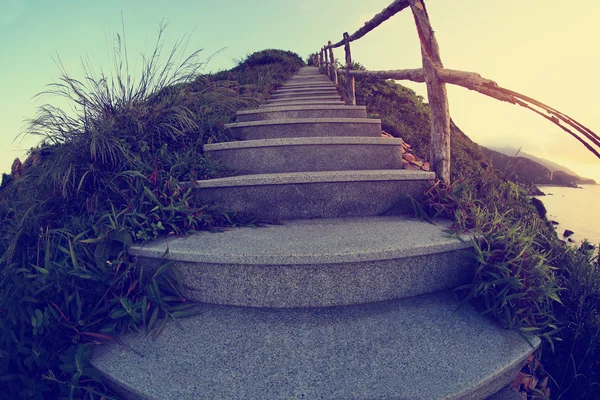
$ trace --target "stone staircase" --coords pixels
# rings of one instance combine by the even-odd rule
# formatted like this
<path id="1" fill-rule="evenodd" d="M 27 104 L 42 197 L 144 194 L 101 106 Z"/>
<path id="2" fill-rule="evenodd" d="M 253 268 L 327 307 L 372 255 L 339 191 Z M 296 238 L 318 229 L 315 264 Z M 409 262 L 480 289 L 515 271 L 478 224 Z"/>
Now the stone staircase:
<path id="1" fill-rule="evenodd" d="M 468 243 L 446 233 L 444 223 L 432 225 L 402 215 L 411 211 L 401 194 L 418 197 L 433 183 L 434 173 L 402 170 L 401 139 L 380 138 L 381 121 L 367 118 L 365 106 L 345 106 L 332 83 L 314 68 L 302 68 L 260 108 L 238 112 L 237 122 L 228 126 L 237 141 L 206 145 L 206 153 L 240 172 L 238 176 L 199 182 L 194 192 L 203 202 L 214 202 L 247 215 L 255 215 L 275 223 L 261 228 L 238 228 L 218 233 L 200 232 L 189 237 L 162 240 L 129 248 L 148 272 L 156 269 L 166 248 L 180 272 L 187 297 L 200 302 L 197 315 L 169 323 L 156 340 L 133 333 L 121 338 L 135 352 L 113 344 L 96 349 L 92 362 L 112 387 L 128 399 L 482 399 L 520 399 L 519 395 L 507 387 L 540 340 L 535 336 L 524 339 L 515 332 L 501 329 L 468 306 L 460 307 L 450 289 L 469 281 L 473 268 Z"/>

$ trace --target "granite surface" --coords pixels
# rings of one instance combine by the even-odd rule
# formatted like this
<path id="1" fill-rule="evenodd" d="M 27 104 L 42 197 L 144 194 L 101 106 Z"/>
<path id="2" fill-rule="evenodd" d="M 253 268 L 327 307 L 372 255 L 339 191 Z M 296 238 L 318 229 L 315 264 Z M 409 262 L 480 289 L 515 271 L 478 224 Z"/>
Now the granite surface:
<path id="1" fill-rule="evenodd" d="M 168 260 L 174 261 L 186 290 L 184 294 L 190 299 L 208 303 L 260 307 L 317 307 L 366 303 L 393 299 L 452 288 L 468 282 L 473 272 L 472 258 L 467 251 L 471 246 L 467 236 L 460 238 L 447 234 L 445 223 L 436 225 L 409 218 L 388 216 L 378 217 L 288 221 L 282 225 L 274 225 L 258 228 L 237 228 L 218 233 L 202 232 L 187 237 L 161 240 L 138 246 L 130 247 L 129 251 L 150 274 L 158 268 L 160 259 L 168 245 L 169 251 Z"/>
<path id="2" fill-rule="evenodd" d="M 284 104 L 275 104 L 267 103 L 259 105 L 259 108 L 267 108 L 287 106 L 292 106 L 315 105 L 345 105 L 345 102 L 339 99 L 335 100 L 298 100 L 291 102 L 287 102 Z"/>
<path id="3" fill-rule="evenodd" d="M 241 174 L 261 174 L 287 172 L 358 170 L 369 170 L 402 169 L 401 139 L 394 139 L 371 137 L 309 137 L 305 138 L 269 139 L 236 141 L 205 145 L 204 150 L 209 157 L 234 170 Z"/>
<path id="4" fill-rule="evenodd" d="M 208 305 L 199 306 L 195 317 L 169 322 L 158 338 L 134 334 L 121 337 L 127 347 L 111 344 L 96 347 L 92 363 L 107 378 L 118 385 L 125 398 L 194 400 L 204 399 L 481 399 L 490 396 L 513 379 L 506 374 L 522 365 L 533 348 L 514 331 L 500 329 L 468 306 L 460 307 L 451 294 L 442 292 L 399 300 L 365 305 L 311 309 L 258 309 Z M 530 336 L 530 340 L 537 348 L 540 339 Z"/>
<path id="5" fill-rule="evenodd" d="M 332 87 L 333 84 L 330 82 L 318 82 L 314 83 L 308 82 L 306 83 L 299 83 L 283 84 L 280 88 L 280 90 L 292 89 L 301 88 L 323 88 Z"/>
<path id="6" fill-rule="evenodd" d="M 287 98 L 283 98 L 279 99 L 277 98 L 268 100 L 267 104 L 280 104 L 284 105 L 290 103 L 300 101 L 341 101 L 341 98 L 339 94 L 327 94 L 329 95 L 317 96 L 297 97 L 295 96 Z"/>
<path id="7" fill-rule="evenodd" d="M 274 93 L 274 95 L 289 94 L 317 93 L 328 92 L 336 94 L 338 93 L 336 87 L 332 84 L 330 85 L 320 85 L 322 86 L 314 85 L 311 87 L 303 87 L 281 88 L 277 89 Z"/>
<path id="8" fill-rule="evenodd" d="M 504 388 L 495 394 L 489 397 L 487 400 L 523 400 L 523 397 L 510 385 L 509 385 Z"/>
<path id="9" fill-rule="evenodd" d="M 349 106 L 342 104 L 326 105 L 288 106 L 266 107 L 243 111 L 238 112 L 236 116 L 236 121 L 241 122 L 265 120 L 286 119 L 309 118 L 367 118 L 366 107 L 362 106 Z"/>
<path id="10" fill-rule="evenodd" d="M 242 122 L 227 124 L 224 126 L 229 129 L 233 137 L 240 140 L 283 138 L 304 137 L 352 136 L 381 137 L 381 121 L 377 119 L 357 118 L 299 118 L 297 119 L 288 119 Z"/>
<path id="11" fill-rule="evenodd" d="M 294 92 L 278 91 L 273 94 L 270 98 L 271 100 L 280 99 L 298 98 L 299 99 L 307 97 L 313 97 L 317 98 L 325 96 L 339 96 L 339 95 L 336 89 L 331 90 L 327 89 L 313 89 L 311 90 L 303 90 L 305 91 L 295 90 Z"/>
<path id="12" fill-rule="evenodd" d="M 433 183 L 434 173 L 403 170 L 359 171 L 330 171 L 245 175 L 241 176 L 202 181 L 193 189 L 193 194 L 202 204 L 217 204 L 225 209 L 235 211 L 242 217 L 257 218 L 261 221 L 272 221 L 302 218 L 333 218 L 349 216 L 370 216 L 384 214 L 407 214 L 413 212 L 412 205 L 409 199 L 403 195 L 412 197 L 418 201 Z"/>

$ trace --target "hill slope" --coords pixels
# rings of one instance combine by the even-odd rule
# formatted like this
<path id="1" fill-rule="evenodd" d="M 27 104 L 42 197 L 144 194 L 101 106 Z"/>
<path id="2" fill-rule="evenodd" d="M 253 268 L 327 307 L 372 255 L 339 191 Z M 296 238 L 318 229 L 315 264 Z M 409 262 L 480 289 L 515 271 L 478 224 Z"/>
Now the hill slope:
<path id="1" fill-rule="evenodd" d="M 518 153 L 519 158 L 523 158 L 531 160 L 544 167 L 552 173 L 561 172 L 549 183 L 556 184 L 596 184 L 595 180 L 582 177 L 570 169 L 564 166 L 549 160 L 521 151 L 518 148 L 510 146 L 503 146 L 501 147 L 488 147 L 488 149 L 498 153 L 500 153 L 509 157 L 513 157 Z"/>

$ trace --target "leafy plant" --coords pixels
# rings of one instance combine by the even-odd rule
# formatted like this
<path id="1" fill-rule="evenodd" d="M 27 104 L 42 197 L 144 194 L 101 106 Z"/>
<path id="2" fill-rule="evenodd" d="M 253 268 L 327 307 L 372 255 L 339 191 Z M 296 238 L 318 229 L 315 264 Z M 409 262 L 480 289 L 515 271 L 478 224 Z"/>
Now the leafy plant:
<path id="1" fill-rule="evenodd" d="M 204 64 L 196 51 L 183 59 L 184 40 L 180 42 L 162 59 L 164 25 L 161 25 L 154 53 L 143 59 L 139 81 L 132 80 L 125 44 L 117 37 L 111 74 L 95 73 L 88 61 L 83 62 L 84 77 L 78 79 L 68 74 L 58 61 L 62 76 L 44 93 L 66 99 L 75 111 L 68 112 L 50 104 L 42 105 L 26 133 L 40 136 L 43 141 L 39 147 L 32 150 L 22 169 L 3 181 L 0 191 L 0 317 L 0 389 L 7 398 L 19 399 L 80 398 L 84 399 L 115 398 L 101 383 L 88 362 L 93 345 L 117 341 L 121 331 L 134 331 L 157 336 L 170 319 L 189 315 L 191 306 L 183 296 L 178 271 L 165 259 L 153 273 L 141 270 L 126 251 L 133 242 L 151 240 L 163 235 L 184 235 L 190 231 L 240 223 L 234 215 L 214 205 L 200 203 L 193 194 L 194 181 L 230 174 L 228 169 L 203 156 L 203 143 L 228 139 L 224 124 L 231 121 L 239 109 L 258 105 L 265 95 L 303 63 L 297 55 L 273 50 L 263 55 L 253 55 L 232 70 L 213 75 L 199 75 Z"/>

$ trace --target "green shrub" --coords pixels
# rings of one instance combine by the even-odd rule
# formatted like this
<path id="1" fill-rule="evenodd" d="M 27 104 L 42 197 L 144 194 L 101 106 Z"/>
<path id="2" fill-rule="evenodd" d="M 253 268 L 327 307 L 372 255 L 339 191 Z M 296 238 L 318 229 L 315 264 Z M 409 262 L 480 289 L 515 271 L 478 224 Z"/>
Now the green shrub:
<path id="1" fill-rule="evenodd" d="M 265 54 L 251 55 L 234 70 L 212 75 L 198 75 L 203 65 L 196 52 L 179 62 L 177 45 L 161 65 L 162 26 L 154 53 L 144 60 L 139 81 L 132 82 L 123 43 L 117 38 L 113 75 L 95 74 L 88 63 L 83 63 L 84 77 L 76 80 L 61 68 L 61 77 L 47 92 L 67 99 L 75 112 L 68 113 L 53 105 L 45 104 L 30 122 L 28 134 L 39 135 L 44 141 L 31 154 L 19 175 L 4 178 L 0 191 L 0 321 L 0 389 L 7 398 L 45 399 L 56 398 L 111 398 L 88 363 L 92 345 L 117 340 L 114 335 L 126 329 L 158 335 L 167 320 L 186 315 L 190 306 L 182 296 L 177 271 L 166 261 L 153 276 L 146 276 L 127 254 L 127 247 L 135 241 L 152 240 L 165 235 L 182 235 L 190 231 L 240 223 L 231 213 L 211 205 L 199 203 L 186 182 L 220 176 L 230 172 L 203 156 L 203 143 L 228 139 L 224 124 L 231 121 L 237 110 L 258 105 L 264 96 L 302 64 L 298 56 L 288 52 L 269 51 Z"/>
<path id="2" fill-rule="evenodd" d="M 553 377 L 555 384 L 554 398 L 597 399 L 600 388 L 600 262 L 597 250 L 589 249 L 585 241 L 579 250 L 569 247 L 556 252 L 556 263 L 562 267 L 556 272 L 564 289 L 561 293 L 561 303 L 556 306 L 555 315 L 563 329 L 559 335 L 562 341 L 557 343 L 554 349 L 546 348 L 543 354 L 544 365 L 548 373 Z"/>

